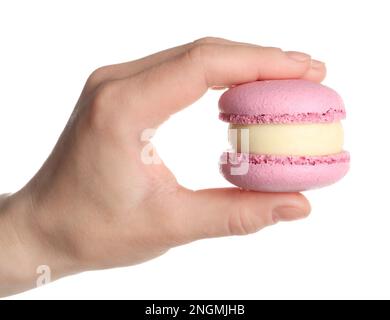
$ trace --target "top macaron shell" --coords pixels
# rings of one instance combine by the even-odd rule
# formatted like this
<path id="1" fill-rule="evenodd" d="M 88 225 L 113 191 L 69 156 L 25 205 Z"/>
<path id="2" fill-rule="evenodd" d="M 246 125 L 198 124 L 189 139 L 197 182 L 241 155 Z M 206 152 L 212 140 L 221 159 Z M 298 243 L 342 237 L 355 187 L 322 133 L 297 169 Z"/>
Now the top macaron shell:
<path id="1" fill-rule="evenodd" d="M 244 84 L 231 88 L 222 95 L 219 101 L 220 117 L 223 120 L 232 123 L 248 124 L 259 123 L 279 123 L 332 122 L 345 118 L 345 109 L 344 104 L 340 96 L 332 89 L 321 84 L 305 80 L 292 79 L 290 80 L 281 80 L 259 81 Z"/>

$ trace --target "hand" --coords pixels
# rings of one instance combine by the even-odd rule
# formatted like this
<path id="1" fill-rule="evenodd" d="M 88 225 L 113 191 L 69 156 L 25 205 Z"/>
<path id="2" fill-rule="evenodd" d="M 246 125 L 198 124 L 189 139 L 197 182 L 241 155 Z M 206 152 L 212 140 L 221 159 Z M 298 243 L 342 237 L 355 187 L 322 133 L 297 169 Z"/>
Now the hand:
<path id="1" fill-rule="evenodd" d="M 148 142 L 140 139 L 143 130 L 156 127 L 172 114 L 193 103 L 211 87 L 227 87 L 236 84 L 262 79 L 303 78 L 320 82 L 325 76 L 325 65 L 299 52 L 284 52 L 277 48 L 263 47 L 214 38 L 206 38 L 131 62 L 102 67 L 93 72 L 87 82 L 71 117 L 52 153 L 39 171 L 26 186 L 16 193 L 2 198 L 0 205 L 0 294 L 6 295 L 33 287 L 35 283 L 37 266 L 44 264 L 50 266 L 53 279 L 85 270 L 132 265 L 157 257 L 173 247 L 204 238 L 248 234 L 281 220 L 292 220 L 307 216 L 310 210 L 307 200 L 299 193 L 259 193 L 230 188 L 193 191 L 179 185 L 170 171 L 162 164 L 147 164 L 142 161 L 141 152 Z"/>

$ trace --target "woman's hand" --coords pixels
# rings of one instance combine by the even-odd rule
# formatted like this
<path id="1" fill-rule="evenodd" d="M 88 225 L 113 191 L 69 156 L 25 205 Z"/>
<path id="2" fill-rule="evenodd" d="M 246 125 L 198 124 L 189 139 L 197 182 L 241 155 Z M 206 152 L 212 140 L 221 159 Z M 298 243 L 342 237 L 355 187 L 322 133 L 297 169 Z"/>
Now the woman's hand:
<path id="1" fill-rule="evenodd" d="M 281 220 L 292 220 L 307 216 L 310 210 L 307 200 L 299 193 L 259 193 L 230 188 L 193 191 L 179 185 L 175 178 L 162 162 L 152 163 L 145 155 L 145 146 L 151 142 L 141 139 L 145 129 L 156 127 L 174 113 L 192 104 L 211 87 L 222 87 L 262 79 L 304 78 L 320 82 L 325 76 L 325 65 L 303 53 L 283 51 L 277 48 L 262 47 L 215 38 L 205 38 L 185 45 L 163 51 L 136 61 L 99 68 L 91 74 L 69 121 L 52 153 L 39 171 L 23 189 L 0 199 L 0 294 L 6 295 L 34 287 L 37 276 L 36 271 L 39 265 L 49 265 L 53 279 L 86 270 L 132 265 L 157 257 L 173 247 L 204 238 L 248 234 Z"/>

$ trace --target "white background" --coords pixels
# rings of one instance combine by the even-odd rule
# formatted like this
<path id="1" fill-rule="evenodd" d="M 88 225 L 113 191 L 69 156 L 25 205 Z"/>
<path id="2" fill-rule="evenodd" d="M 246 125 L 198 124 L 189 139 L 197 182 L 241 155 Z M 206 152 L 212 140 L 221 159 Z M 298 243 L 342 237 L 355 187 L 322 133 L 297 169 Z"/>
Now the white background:
<path id="1" fill-rule="evenodd" d="M 13 298 L 250 298 L 390 298 L 390 274 L 389 143 L 390 130 L 389 121 L 390 24 L 388 1 L 196 1 L 13 1 L 0 2 L 0 193 L 16 191 L 35 173 L 50 152 L 67 120 L 89 73 L 98 66 L 130 60 L 208 35 L 308 52 L 314 57 L 327 62 L 328 76 L 324 83 L 336 89 L 343 97 L 347 106 L 346 145 L 352 156 L 352 169 L 345 179 L 331 187 L 306 193 L 312 204 L 312 214 L 307 220 L 280 224 L 251 236 L 205 240 L 172 250 L 162 257 L 144 264 L 127 268 L 85 273 L 60 280 L 45 287 L 18 295 Z M 230 185 L 219 174 L 217 164 L 220 153 L 227 145 L 227 125 L 218 120 L 217 100 L 221 92 L 209 92 L 193 106 L 174 116 L 160 128 L 155 141 L 160 154 L 182 184 L 195 189 Z"/>

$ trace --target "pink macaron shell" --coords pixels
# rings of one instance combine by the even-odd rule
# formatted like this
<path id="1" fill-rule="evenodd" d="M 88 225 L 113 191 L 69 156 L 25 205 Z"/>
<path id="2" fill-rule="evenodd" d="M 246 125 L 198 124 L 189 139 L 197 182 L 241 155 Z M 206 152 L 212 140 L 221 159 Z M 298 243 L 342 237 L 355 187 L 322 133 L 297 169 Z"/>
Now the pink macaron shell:
<path id="1" fill-rule="evenodd" d="M 220 118 L 225 121 L 235 123 L 281 123 L 304 122 L 330 122 L 345 118 L 345 109 L 343 101 L 336 91 L 321 84 L 301 79 L 291 79 L 287 80 L 277 80 L 257 81 L 236 86 L 226 91 L 219 100 Z"/>
<path id="2" fill-rule="evenodd" d="M 225 152 L 221 157 L 220 166 L 220 170 L 223 175 L 228 181 L 237 186 L 247 190 L 270 192 L 296 192 L 323 187 L 334 183 L 341 179 L 349 171 L 349 152 L 344 152 L 335 155 L 316 157 L 297 157 L 267 156 L 249 155 L 249 160 L 238 156 L 237 161 L 231 159 L 231 154 Z M 241 165 L 244 160 L 248 166 L 247 173 L 240 175 L 236 175 L 232 174 L 232 168 L 236 168 Z"/>

